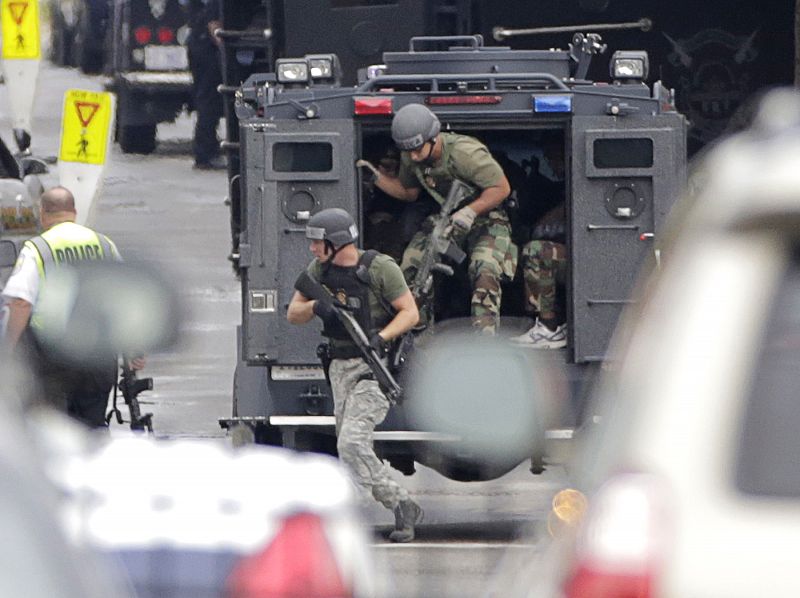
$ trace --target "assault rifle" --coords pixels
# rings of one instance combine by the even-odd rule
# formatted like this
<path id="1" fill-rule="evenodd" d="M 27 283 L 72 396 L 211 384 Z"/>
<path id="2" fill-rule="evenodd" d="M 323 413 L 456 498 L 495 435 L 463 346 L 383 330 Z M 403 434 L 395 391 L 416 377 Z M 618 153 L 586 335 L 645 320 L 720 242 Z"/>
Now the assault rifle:
<path id="1" fill-rule="evenodd" d="M 471 192 L 471 188 L 463 182 L 455 179 L 444 202 L 441 207 L 439 214 L 434 216 L 434 224 L 429 236 L 419 265 L 411 285 L 411 289 L 420 311 L 426 309 L 431 299 L 433 284 L 433 275 L 438 272 L 451 277 L 454 272 L 452 267 L 442 261 L 442 257 L 447 257 L 458 265 L 466 258 L 466 254 L 458 246 L 452 238 L 452 229 L 450 221 L 450 216 L 464 199 Z"/>
<path id="2" fill-rule="evenodd" d="M 121 377 L 114 390 L 113 406 L 106 417 L 107 424 L 113 415 L 119 425 L 125 423 L 121 412 L 117 407 L 117 388 L 121 392 L 125 403 L 128 407 L 130 418 L 130 429 L 134 431 L 142 431 L 147 430 L 151 435 L 153 432 L 152 419 L 153 413 L 147 413 L 142 416 L 138 396 L 142 391 L 153 390 L 153 378 L 138 379 L 135 371 L 129 367 L 127 358 L 123 358 Z"/>
<path id="3" fill-rule="evenodd" d="M 371 346 L 367 336 L 353 315 L 347 307 L 333 297 L 321 284 L 313 279 L 307 272 L 303 272 L 295 283 L 295 289 L 310 299 L 312 299 L 332 305 L 337 318 L 360 351 L 365 361 L 370 368 L 381 389 L 392 404 L 399 402 L 402 398 L 403 390 L 382 360 L 380 354 Z"/>

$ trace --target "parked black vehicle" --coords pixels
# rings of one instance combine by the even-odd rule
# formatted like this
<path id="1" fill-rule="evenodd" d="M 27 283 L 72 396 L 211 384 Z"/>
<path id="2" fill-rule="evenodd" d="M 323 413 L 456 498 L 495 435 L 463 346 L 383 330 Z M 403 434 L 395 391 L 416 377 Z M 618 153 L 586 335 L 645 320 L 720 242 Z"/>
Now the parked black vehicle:
<path id="1" fill-rule="evenodd" d="M 114 0 L 110 34 L 107 39 L 108 55 L 105 71 L 109 78 L 107 88 L 117 94 L 116 132 L 122 151 L 129 153 L 151 153 L 156 147 L 156 130 L 158 123 L 173 121 L 185 107 L 191 108 L 191 92 L 192 78 L 188 68 L 188 56 L 185 44 L 188 33 L 187 17 L 177 0 L 169 0 L 159 3 L 144 1 Z"/>

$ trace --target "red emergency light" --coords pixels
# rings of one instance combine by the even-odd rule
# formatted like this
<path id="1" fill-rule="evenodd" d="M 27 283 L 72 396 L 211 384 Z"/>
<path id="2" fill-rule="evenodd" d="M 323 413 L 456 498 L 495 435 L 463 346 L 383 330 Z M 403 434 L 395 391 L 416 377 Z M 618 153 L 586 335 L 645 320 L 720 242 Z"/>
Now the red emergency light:
<path id="1" fill-rule="evenodd" d="M 502 100 L 502 96 L 494 95 L 456 95 L 452 96 L 436 96 L 426 98 L 426 103 L 430 105 L 490 105 L 499 104 Z"/>
<path id="2" fill-rule="evenodd" d="M 393 114 L 393 109 L 392 98 L 357 97 L 354 100 L 354 115 L 389 115 Z"/>

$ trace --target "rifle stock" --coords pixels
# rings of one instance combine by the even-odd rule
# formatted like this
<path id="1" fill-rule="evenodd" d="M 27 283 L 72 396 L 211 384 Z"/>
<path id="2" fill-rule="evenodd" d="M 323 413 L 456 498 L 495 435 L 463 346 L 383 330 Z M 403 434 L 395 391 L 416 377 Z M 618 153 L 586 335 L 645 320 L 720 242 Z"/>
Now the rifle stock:
<path id="1" fill-rule="evenodd" d="M 132 431 L 147 431 L 152 434 L 153 430 L 152 419 L 153 413 L 147 413 L 142 416 L 138 396 L 142 391 L 153 390 L 153 378 L 137 378 L 136 372 L 128 366 L 127 358 L 123 358 L 122 372 L 117 386 L 122 395 L 129 412 L 130 419 L 129 423 Z M 113 408 L 106 417 L 108 422 L 113 415 L 119 424 L 125 423 L 121 413 L 116 405 L 116 390 L 115 388 Z"/>
<path id="2" fill-rule="evenodd" d="M 403 390 L 376 351 L 370 344 L 369 339 L 352 313 L 346 309 L 318 282 L 313 279 L 307 272 L 303 272 L 295 283 L 295 289 L 310 299 L 321 301 L 331 304 L 337 317 L 346 331 L 360 351 L 365 361 L 372 371 L 377 382 L 389 401 L 393 404 L 400 402 L 402 398 Z"/>

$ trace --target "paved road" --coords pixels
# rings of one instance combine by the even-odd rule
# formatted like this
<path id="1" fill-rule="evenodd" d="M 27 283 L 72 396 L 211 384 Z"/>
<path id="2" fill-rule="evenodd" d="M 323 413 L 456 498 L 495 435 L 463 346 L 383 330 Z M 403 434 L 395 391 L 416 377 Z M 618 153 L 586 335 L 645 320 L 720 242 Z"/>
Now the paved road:
<path id="1" fill-rule="evenodd" d="M 235 362 L 235 327 L 239 320 L 239 288 L 226 257 L 228 250 L 228 210 L 223 204 L 226 184 L 223 173 L 193 171 L 190 153 L 191 120 L 184 116 L 176 124 L 159 127 L 159 149 L 151 156 L 123 155 L 115 145 L 97 213 L 96 227 L 113 237 L 126 257 L 145 257 L 162 264 L 174 281 L 185 310 L 182 342 L 169 351 L 150 356 L 146 373 L 155 379 L 155 391 L 141 396 L 145 411 L 152 411 L 158 436 L 223 438 L 216 418 L 229 415 L 232 379 Z M 542 519 L 553 493 L 563 484 L 564 474 L 557 467 L 536 478 L 522 466 L 496 481 L 472 484 L 453 482 L 422 466 L 410 479 L 397 474 L 427 511 L 417 542 L 403 546 L 390 545 L 384 538 L 394 521 L 390 513 L 373 505 L 365 511 L 376 532 L 375 553 L 386 565 L 397 596 L 480 596 L 490 575 L 514 539 Z M 56 155 L 63 93 L 67 88 L 101 89 L 101 79 L 82 76 L 77 71 L 43 66 L 34 116 L 33 149 L 37 155 Z M 0 120 L 4 139 L 12 141 L 6 112 Z M 0 107 L 8 106 L 5 87 L 0 87 Z M 57 182 L 57 165 L 44 181 L 49 184 Z M 523 546 L 536 540 L 525 536 Z"/>

